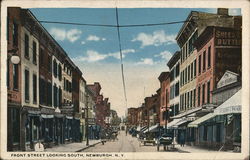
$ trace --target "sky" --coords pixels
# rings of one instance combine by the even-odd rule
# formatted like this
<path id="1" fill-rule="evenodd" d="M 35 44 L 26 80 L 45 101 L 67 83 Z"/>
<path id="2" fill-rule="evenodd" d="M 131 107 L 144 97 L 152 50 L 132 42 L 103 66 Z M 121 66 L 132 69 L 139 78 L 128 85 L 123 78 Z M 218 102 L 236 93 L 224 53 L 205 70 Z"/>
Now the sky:
<path id="1" fill-rule="evenodd" d="M 144 101 L 144 97 L 150 96 L 155 93 L 160 86 L 158 79 L 160 73 L 169 70 L 166 64 L 174 53 L 180 49 L 175 39 L 182 25 L 182 23 L 168 25 L 120 28 L 121 49 L 123 57 L 124 71 L 127 100 L 127 106 L 125 101 L 122 82 L 121 69 L 121 64 L 119 52 L 119 44 L 117 31 L 116 27 L 85 26 L 48 23 L 41 23 L 66 52 L 73 61 L 82 71 L 87 84 L 92 84 L 99 81 L 102 87 L 101 93 L 106 97 L 108 97 L 111 104 L 111 108 L 117 111 L 119 116 L 124 116 L 128 107 L 139 107 Z M 116 25 L 116 8 L 30 8 L 31 11 L 39 21 L 53 21 L 92 24 Z M 212 13 L 216 13 L 216 8 L 118 8 L 119 24 L 121 25 L 163 23 L 177 21 L 184 21 L 191 11 L 200 11 Z M 240 15 L 240 9 L 229 9 L 229 15 Z"/>

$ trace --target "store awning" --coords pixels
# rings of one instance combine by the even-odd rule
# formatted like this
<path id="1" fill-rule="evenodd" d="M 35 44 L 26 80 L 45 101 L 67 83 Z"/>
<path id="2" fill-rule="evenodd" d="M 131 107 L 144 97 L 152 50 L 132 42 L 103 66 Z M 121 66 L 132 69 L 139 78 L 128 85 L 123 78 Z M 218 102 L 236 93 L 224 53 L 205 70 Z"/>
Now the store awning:
<path id="1" fill-rule="evenodd" d="M 207 120 L 216 116 L 214 113 L 210 113 L 206 115 L 202 117 L 201 117 L 198 119 L 188 124 L 188 127 L 198 127 L 199 123 L 200 125 L 201 123 L 206 121 Z"/>
<path id="2" fill-rule="evenodd" d="M 141 129 L 141 127 L 139 126 L 137 126 L 136 131 L 138 131 L 138 133 Z"/>
<path id="3" fill-rule="evenodd" d="M 41 114 L 41 117 L 45 119 L 52 118 L 54 118 L 54 115 L 51 115 Z"/>
<path id="4" fill-rule="evenodd" d="M 157 132 L 158 131 L 157 127 L 158 129 L 159 124 L 157 124 L 155 125 L 148 128 L 150 129 L 146 129 L 143 133 L 150 132 Z"/>
<path id="5" fill-rule="evenodd" d="M 170 118 L 174 119 L 178 119 L 181 118 L 185 116 L 187 116 L 193 113 L 197 112 L 203 108 L 201 107 L 197 107 L 192 109 L 191 109 L 185 112 L 179 114 L 173 117 Z"/>
<path id="6" fill-rule="evenodd" d="M 174 125 L 173 126 L 173 127 L 177 127 L 176 128 L 185 123 L 189 121 L 185 118 L 186 119 L 182 119 L 179 121 Z"/>
<path id="7" fill-rule="evenodd" d="M 236 113 L 241 113 L 241 104 L 242 106 L 241 99 L 241 89 L 237 92 L 231 97 L 214 110 L 214 113 L 217 115 L 231 114 Z"/>
<path id="8" fill-rule="evenodd" d="M 178 123 L 178 122 L 182 120 L 180 119 L 174 119 L 174 120 L 167 124 L 167 129 L 175 129 L 177 127 L 175 126 L 174 128 L 174 125 Z"/>

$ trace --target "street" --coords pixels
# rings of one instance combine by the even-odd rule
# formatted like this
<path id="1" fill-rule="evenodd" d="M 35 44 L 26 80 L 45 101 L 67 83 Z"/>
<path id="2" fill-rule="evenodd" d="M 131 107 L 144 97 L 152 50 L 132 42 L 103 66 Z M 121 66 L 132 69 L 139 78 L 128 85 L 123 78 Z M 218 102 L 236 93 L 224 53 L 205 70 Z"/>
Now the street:
<path id="1" fill-rule="evenodd" d="M 118 140 L 113 141 L 109 141 L 107 142 L 103 145 L 100 143 L 83 151 L 84 152 L 157 152 L 157 147 L 152 145 L 153 144 L 146 144 L 146 146 L 142 145 L 140 146 L 138 139 L 135 137 L 133 137 L 130 135 L 128 133 L 126 137 L 125 131 L 120 131 L 120 133 L 118 136 Z M 163 147 L 161 147 L 159 152 L 164 152 Z"/>

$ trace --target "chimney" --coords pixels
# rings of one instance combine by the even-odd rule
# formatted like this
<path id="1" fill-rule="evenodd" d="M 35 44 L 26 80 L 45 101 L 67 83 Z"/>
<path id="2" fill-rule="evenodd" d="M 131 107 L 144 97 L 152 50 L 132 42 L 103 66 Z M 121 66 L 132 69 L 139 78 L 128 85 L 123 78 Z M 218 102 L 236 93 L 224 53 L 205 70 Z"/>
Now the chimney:
<path id="1" fill-rule="evenodd" d="M 218 8 L 217 10 L 217 14 L 222 15 L 229 15 L 228 12 L 228 8 Z"/>

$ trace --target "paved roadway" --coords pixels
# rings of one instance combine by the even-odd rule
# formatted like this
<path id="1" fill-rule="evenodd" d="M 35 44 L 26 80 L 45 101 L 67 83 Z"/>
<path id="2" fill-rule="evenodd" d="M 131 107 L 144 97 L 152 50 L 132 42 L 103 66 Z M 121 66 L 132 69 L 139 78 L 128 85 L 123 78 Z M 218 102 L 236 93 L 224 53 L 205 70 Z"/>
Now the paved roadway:
<path id="1" fill-rule="evenodd" d="M 83 151 L 84 152 L 157 152 L 157 147 L 152 145 L 153 144 L 146 144 L 146 146 L 142 145 L 140 147 L 140 144 L 136 137 L 132 137 L 131 135 L 127 134 L 127 137 L 124 131 L 120 131 L 119 135 L 118 136 L 118 140 L 113 141 L 109 141 L 107 142 L 103 145 L 100 143 Z M 163 147 L 161 147 L 160 150 L 160 152 L 164 152 L 163 149 Z"/>

